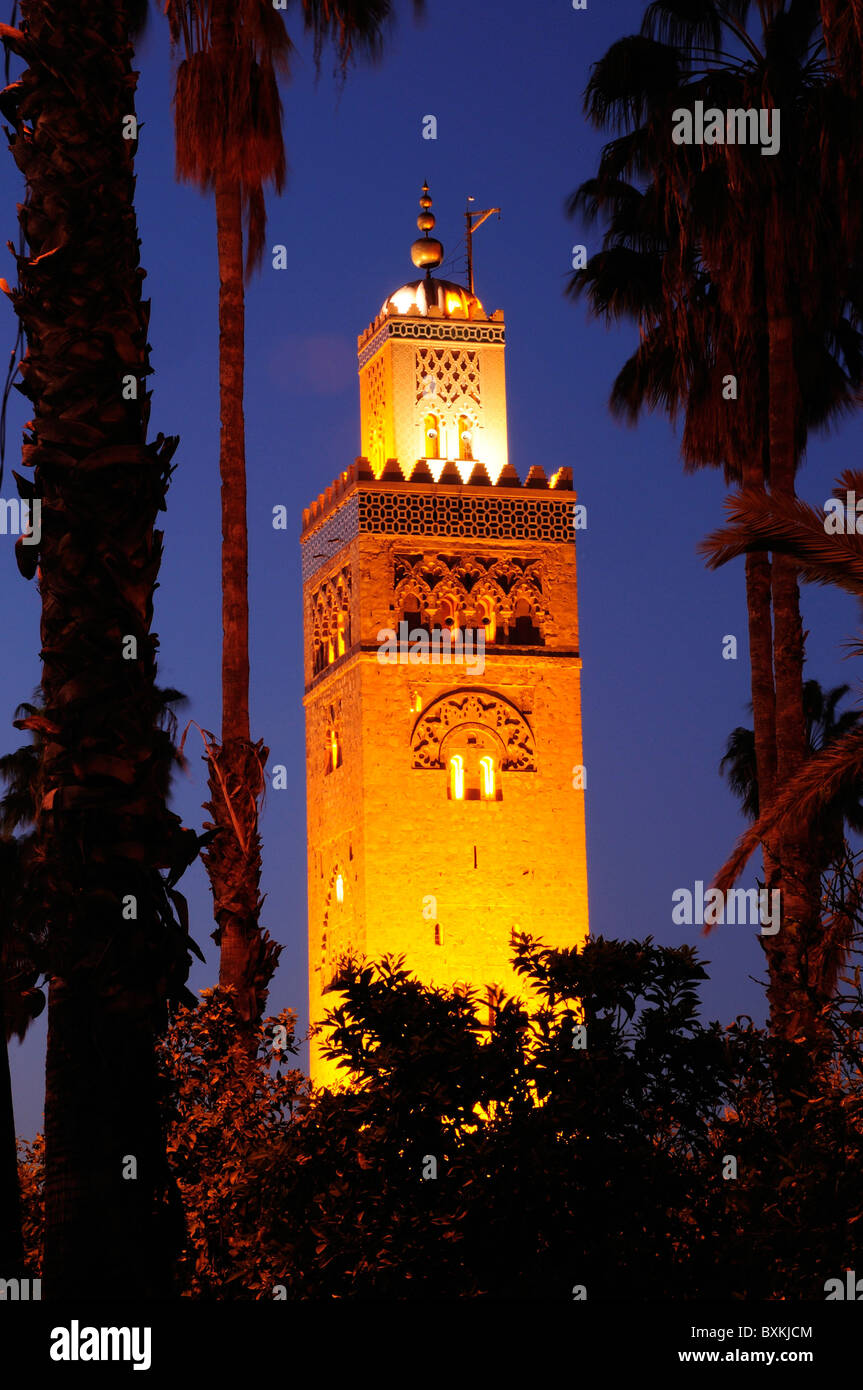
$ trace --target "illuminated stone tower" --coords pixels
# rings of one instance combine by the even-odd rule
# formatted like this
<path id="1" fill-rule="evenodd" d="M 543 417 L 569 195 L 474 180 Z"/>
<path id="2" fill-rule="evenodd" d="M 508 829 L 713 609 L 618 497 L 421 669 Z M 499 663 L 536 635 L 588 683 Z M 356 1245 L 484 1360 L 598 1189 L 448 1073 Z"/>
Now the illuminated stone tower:
<path id="1" fill-rule="evenodd" d="M 574 511 L 571 470 L 563 467 L 550 479 L 534 464 L 523 485 L 507 458 L 503 312 L 487 315 L 475 294 L 432 276 L 443 256 L 426 187 L 411 257 L 426 276 L 395 291 L 358 341 L 363 454 L 304 512 L 302 528 L 307 788 L 310 1016 L 315 1023 L 335 1001 L 328 989 L 341 955 L 352 949 L 373 958 L 396 953 L 427 983 L 525 992 L 509 963 L 510 936 L 521 929 L 557 947 L 584 943 L 588 927 Z M 343 1077 L 312 1043 L 312 1076 L 319 1084 Z"/>

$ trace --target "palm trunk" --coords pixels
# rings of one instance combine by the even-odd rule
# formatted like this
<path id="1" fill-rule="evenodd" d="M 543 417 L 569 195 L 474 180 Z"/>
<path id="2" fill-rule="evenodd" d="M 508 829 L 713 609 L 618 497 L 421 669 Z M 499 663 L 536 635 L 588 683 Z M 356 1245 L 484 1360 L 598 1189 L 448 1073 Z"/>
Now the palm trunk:
<path id="1" fill-rule="evenodd" d="M 249 668 L 248 539 L 244 409 L 244 325 L 243 240 L 241 191 L 238 184 L 223 178 L 217 182 L 215 193 L 220 287 L 219 300 L 219 368 L 221 421 L 220 444 L 222 542 L 222 740 L 249 740 Z"/>
<path id="2" fill-rule="evenodd" d="M 818 882 L 805 836 L 793 830 L 782 835 L 778 850 L 781 861 L 782 903 L 780 931 L 766 942 L 771 975 L 768 993 L 773 1033 L 788 1042 L 805 1037 L 811 1045 L 819 1033 L 816 1005 L 808 990 L 807 947 L 817 936 L 820 904 Z M 774 662 L 776 701 L 776 748 L 777 786 L 784 784 L 806 757 L 806 732 L 803 705 L 803 672 L 804 648 L 796 564 L 789 557 L 777 554 L 773 558 L 771 579 L 774 617 Z M 771 491 L 780 497 L 795 496 L 797 389 L 793 355 L 793 332 L 791 315 L 773 292 L 768 307 L 770 475 Z"/>
<path id="3" fill-rule="evenodd" d="M 174 880 L 197 851 L 197 839 L 165 808 L 173 746 L 160 725 L 152 603 L 161 557 L 161 534 L 153 528 L 165 498 L 176 440 L 146 441 L 149 412 L 147 323 L 134 204 L 133 143 L 123 138 L 124 119 L 132 112 L 135 86 L 126 5 L 119 0 L 22 0 L 22 31 L 2 30 L 4 41 L 29 67 L 0 97 L 0 108 L 13 127 L 11 151 L 28 184 L 19 216 L 30 254 L 19 260 L 19 286 L 11 295 L 28 341 L 21 386 L 35 407 L 22 461 L 36 473 L 23 487 L 42 500 L 42 536 L 38 547 L 44 711 L 19 723 L 44 735 L 30 895 L 46 929 L 50 991 L 46 1070 L 45 1297 L 146 1298 L 163 1296 L 170 1288 L 170 1254 L 165 1235 L 165 1152 L 156 1076 L 155 1043 L 171 999 L 183 999 L 189 962 L 187 942 L 159 869 L 171 867 Z M 18 548 L 19 565 L 28 578 L 34 574 L 36 549 Z"/>
<path id="4" fill-rule="evenodd" d="M 17 1277 L 23 1273 L 23 1248 L 21 1218 L 21 1210 L 13 1100 L 3 999 L 3 988 L 0 980 L 0 1269 L 2 1278 Z"/>
<path id="5" fill-rule="evenodd" d="M 221 747 L 211 748 L 208 809 L 218 832 L 204 858 L 212 889 L 217 926 L 214 937 L 220 947 L 219 984 L 234 989 L 240 1018 L 248 1025 L 250 1047 L 254 1046 L 253 1030 L 265 1011 L 268 988 L 280 951 L 260 925 L 261 846 L 258 823 L 268 749 L 250 741 L 249 676 L 248 542 L 244 411 L 244 280 L 242 191 L 239 182 L 223 175 L 216 180 L 215 195 L 220 284 L 219 307 L 220 355 L 220 456 L 222 536 L 222 612 L 223 618 Z M 229 72 L 233 17 L 228 4 L 214 5 L 212 39 L 217 68 Z"/>
<path id="6" fill-rule="evenodd" d="M 773 625 L 770 557 L 765 552 L 748 552 L 745 563 L 745 581 L 748 617 L 750 673 L 759 810 L 766 809 L 774 795 L 776 783 L 776 701 L 773 662 Z M 736 439 L 741 465 L 739 471 L 745 488 L 765 490 L 764 452 L 756 461 L 751 445 Z M 766 889 L 781 891 L 780 863 L 773 841 L 765 838 L 761 845 Z M 770 963 L 773 937 L 762 937 L 761 942 Z M 750 438 L 758 438 L 757 430 L 752 430 Z"/>
<path id="7" fill-rule="evenodd" d="M 771 604 L 771 567 L 769 557 L 763 553 L 750 553 L 746 555 L 745 579 L 748 619 L 749 647 L 755 750 L 760 805 L 768 805 L 774 793 L 776 776 L 776 739 L 775 694 L 773 671 L 773 630 Z M 765 843 L 762 850 L 766 858 L 774 858 Z"/>
<path id="8" fill-rule="evenodd" d="M 763 810 L 774 796 L 776 777 L 776 702 L 773 663 L 773 633 L 770 558 L 765 552 L 748 552 L 745 563 L 745 580 L 748 620 L 750 674 L 759 805 Z M 764 454 L 756 457 L 750 441 L 734 438 L 734 456 L 744 488 L 765 491 Z M 766 879 L 769 885 L 776 872 L 775 858 L 768 844 L 762 846 Z"/>
<path id="9" fill-rule="evenodd" d="M 220 454 L 222 535 L 222 705 L 221 748 L 213 754 L 219 769 L 211 768 L 209 808 L 220 831 L 205 859 L 212 883 L 220 958 L 219 983 L 234 988 L 241 1017 L 250 1022 L 259 1011 L 249 975 L 259 909 L 260 845 L 257 827 L 257 807 L 263 784 L 263 765 L 254 766 L 250 742 L 248 624 L 248 548 L 244 410 L 244 284 L 242 206 L 240 185 L 223 178 L 217 182 L 215 193 L 220 282 L 219 313 L 221 434 Z M 242 838 L 233 823 L 230 811 L 241 821 Z"/>

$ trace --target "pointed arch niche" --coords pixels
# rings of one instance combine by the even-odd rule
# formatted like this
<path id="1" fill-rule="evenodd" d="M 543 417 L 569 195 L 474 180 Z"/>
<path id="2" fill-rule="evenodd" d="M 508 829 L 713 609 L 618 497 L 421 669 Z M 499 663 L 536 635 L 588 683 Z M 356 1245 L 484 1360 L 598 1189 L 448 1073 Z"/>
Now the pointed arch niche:
<path id="1" fill-rule="evenodd" d="M 447 770 L 447 797 L 454 801 L 469 800 L 498 801 L 503 795 L 501 774 L 511 772 L 533 772 L 537 771 L 535 739 L 527 719 L 510 701 L 490 690 L 472 688 L 448 692 L 430 703 L 415 721 L 411 737 L 411 764 L 413 769 Z"/>
<path id="2" fill-rule="evenodd" d="M 339 862 L 333 868 L 330 875 L 324 907 L 321 935 L 319 968 L 321 973 L 321 990 L 326 991 L 330 986 L 343 957 L 357 950 L 354 903 L 346 868 Z"/>

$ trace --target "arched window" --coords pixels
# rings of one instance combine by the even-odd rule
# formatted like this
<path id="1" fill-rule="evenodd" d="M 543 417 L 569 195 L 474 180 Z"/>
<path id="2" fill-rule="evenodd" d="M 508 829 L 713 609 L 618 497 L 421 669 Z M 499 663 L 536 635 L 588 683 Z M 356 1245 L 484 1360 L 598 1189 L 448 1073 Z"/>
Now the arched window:
<path id="1" fill-rule="evenodd" d="M 337 730 L 332 726 L 329 731 L 329 766 L 328 771 L 334 771 L 341 763 L 341 749 Z"/>
<path id="2" fill-rule="evenodd" d="M 510 631 L 510 642 L 515 645 L 542 645 L 542 636 L 534 622 L 530 603 L 524 598 L 520 598 L 516 603 L 513 614 L 513 622 Z"/>
<path id="3" fill-rule="evenodd" d="M 344 903 L 344 881 L 342 875 L 338 874 L 335 881 L 335 887 L 336 899 L 339 904 Z"/>
<path id="4" fill-rule="evenodd" d="M 341 657 L 345 654 L 346 648 L 346 643 L 345 639 L 347 614 L 343 611 L 338 614 L 337 625 L 337 641 L 336 648 L 337 656 Z"/>
<path id="5" fill-rule="evenodd" d="M 425 458 L 440 459 L 440 424 L 438 416 L 434 414 L 426 414 L 424 422 Z"/>
<path id="6" fill-rule="evenodd" d="M 472 423 L 467 416 L 461 415 L 458 420 L 459 460 L 473 460 L 473 436 Z"/>
<path id="7" fill-rule="evenodd" d="M 441 601 L 436 620 L 436 626 L 450 631 L 454 637 L 461 625 L 458 605 L 455 599 L 446 598 Z"/>
<path id="8" fill-rule="evenodd" d="M 494 604 L 491 598 L 487 597 L 482 599 L 478 605 L 479 624 L 484 628 L 486 644 L 496 642 L 497 632 L 497 624 Z"/>
<path id="9" fill-rule="evenodd" d="M 464 759 L 462 755 L 457 754 L 452 756 L 449 763 L 450 773 L 450 799 L 464 800 L 465 790 Z"/>
<path id="10" fill-rule="evenodd" d="M 491 755 L 485 755 L 479 758 L 481 793 L 483 799 L 495 799 L 495 769 L 494 760 Z"/>
<path id="11" fill-rule="evenodd" d="M 401 618 L 408 626 L 409 632 L 424 627 L 421 600 L 412 591 L 407 591 L 402 595 L 401 610 Z"/>
<path id="12" fill-rule="evenodd" d="M 496 802 L 503 799 L 499 772 L 503 750 L 499 741 L 493 733 L 475 724 L 469 724 L 453 730 L 448 738 L 444 755 L 448 772 L 448 796 L 450 800 Z"/>

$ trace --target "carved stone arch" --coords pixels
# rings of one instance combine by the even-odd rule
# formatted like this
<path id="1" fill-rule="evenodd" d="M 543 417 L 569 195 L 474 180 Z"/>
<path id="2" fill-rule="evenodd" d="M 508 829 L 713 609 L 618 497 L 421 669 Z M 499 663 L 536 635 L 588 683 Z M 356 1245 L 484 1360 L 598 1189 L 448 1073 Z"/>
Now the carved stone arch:
<path id="1" fill-rule="evenodd" d="M 475 603 L 482 599 L 491 599 L 497 610 L 505 601 L 505 596 L 499 585 L 492 579 L 487 576 L 481 576 L 471 589 L 471 597 Z"/>
<path id="2" fill-rule="evenodd" d="M 537 587 L 540 592 L 542 587 L 540 567 L 534 562 L 530 562 L 528 567 L 509 556 L 496 558 L 488 567 L 487 571 L 488 577 L 498 584 L 502 592 L 508 596 L 515 586 L 523 582 L 528 572 L 536 575 Z"/>
<path id="3" fill-rule="evenodd" d="M 450 426 L 458 455 L 460 460 L 474 460 L 478 457 L 477 448 L 477 437 L 480 426 L 479 411 L 464 399 L 456 405 L 452 413 L 452 417 Z M 463 434 L 462 425 L 463 418 L 466 422 L 469 439 L 465 443 L 465 449 L 463 452 L 462 441 Z"/>
<path id="4" fill-rule="evenodd" d="M 495 734 L 502 744 L 501 771 L 536 771 L 536 748 L 534 734 L 525 716 L 506 698 L 490 689 L 462 688 L 445 693 L 432 702 L 416 719 L 411 736 L 411 764 L 414 769 L 442 769 L 444 765 L 441 755 L 442 746 L 448 733 L 457 726 L 474 723 Z"/>
<path id="5" fill-rule="evenodd" d="M 471 605 L 471 598 L 466 588 L 458 578 L 450 574 L 441 579 L 434 587 L 430 595 L 429 604 L 435 610 L 439 609 L 444 600 L 451 600 L 462 610 L 468 609 Z"/>
<path id="6" fill-rule="evenodd" d="M 311 596 L 312 662 L 314 674 L 319 674 L 326 666 L 345 653 L 351 642 L 350 628 L 351 580 L 350 568 L 346 567 L 325 579 Z"/>
<path id="7" fill-rule="evenodd" d="M 468 720 L 462 723 L 454 724 L 449 728 L 440 741 L 439 750 L 441 765 L 445 767 L 448 755 L 448 747 L 462 735 L 469 734 L 474 731 L 483 735 L 490 740 L 498 757 L 501 768 L 506 766 L 508 755 L 508 750 L 500 731 L 478 720 Z"/>
<path id="8" fill-rule="evenodd" d="M 532 611 L 543 620 L 547 620 L 549 612 L 541 590 L 531 583 L 529 577 L 523 577 L 514 584 L 510 590 L 508 597 L 511 607 L 520 600 L 525 600 L 530 606 Z"/>
<path id="9" fill-rule="evenodd" d="M 322 990 L 326 990 L 331 982 L 339 961 L 346 954 L 356 950 L 357 944 L 353 901 L 350 892 L 348 877 L 341 862 L 337 861 L 331 872 L 324 907 L 321 932 L 319 964 Z M 339 880 L 342 885 L 342 898 L 338 894 Z"/>
<path id="10" fill-rule="evenodd" d="M 544 645 L 552 632 L 552 617 L 550 609 L 544 598 L 541 586 L 541 577 L 535 566 L 531 565 L 524 572 L 509 580 L 505 604 L 502 610 L 502 616 L 507 628 L 509 642 L 519 645 Z M 523 631 L 523 619 L 528 619 Z"/>
<path id="11" fill-rule="evenodd" d="M 337 700 L 322 711 L 319 717 L 319 746 L 323 761 L 323 772 L 326 777 L 343 764 L 342 708 L 341 699 Z"/>
<path id="12" fill-rule="evenodd" d="M 400 611 L 403 605 L 403 595 L 407 592 L 415 593 L 424 607 L 432 606 L 432 595 L 430 587 L 420 575 L 412 572 L 406 575 L 397 585 L 394 591 L 394 607 L 396 611 Z"/>
<path id="13" fill-rule="evenodd" d="M 504 591 L 508 592 L 511 587 L 523 577 L 524 571 L 513 562 L 511 558 L 504 557 L 495 561 L 488 571 L 490 577 L 496 580 Z"/>
<path id="14" fill-rule="evenodd" d="M 486 626 L 487 640 L 496 641 L 501 636 L 503 610 L 506 604 L 505 597 L 498 584 L 487 576 L 482 576 L 471 589 L 471 597 L 473 604 L 473 611 L 476 618 L 480 605 L 487 602 L 491 607 L 493 618 L 493 623 L 490 629 Z M 493 634 L 491 638 L 487 637 L 489 630 Z M 477 627 L 482 625 L 477 619 Z"/>
<path id="15" fill-rule="evenodd" d="M 327 666 L 327 648 L 329 629 L 329 620 L 322 606 L 317 606 L 315 613 L 312 640 L 312 654 L 313 674 L 318 675 Z"/>

